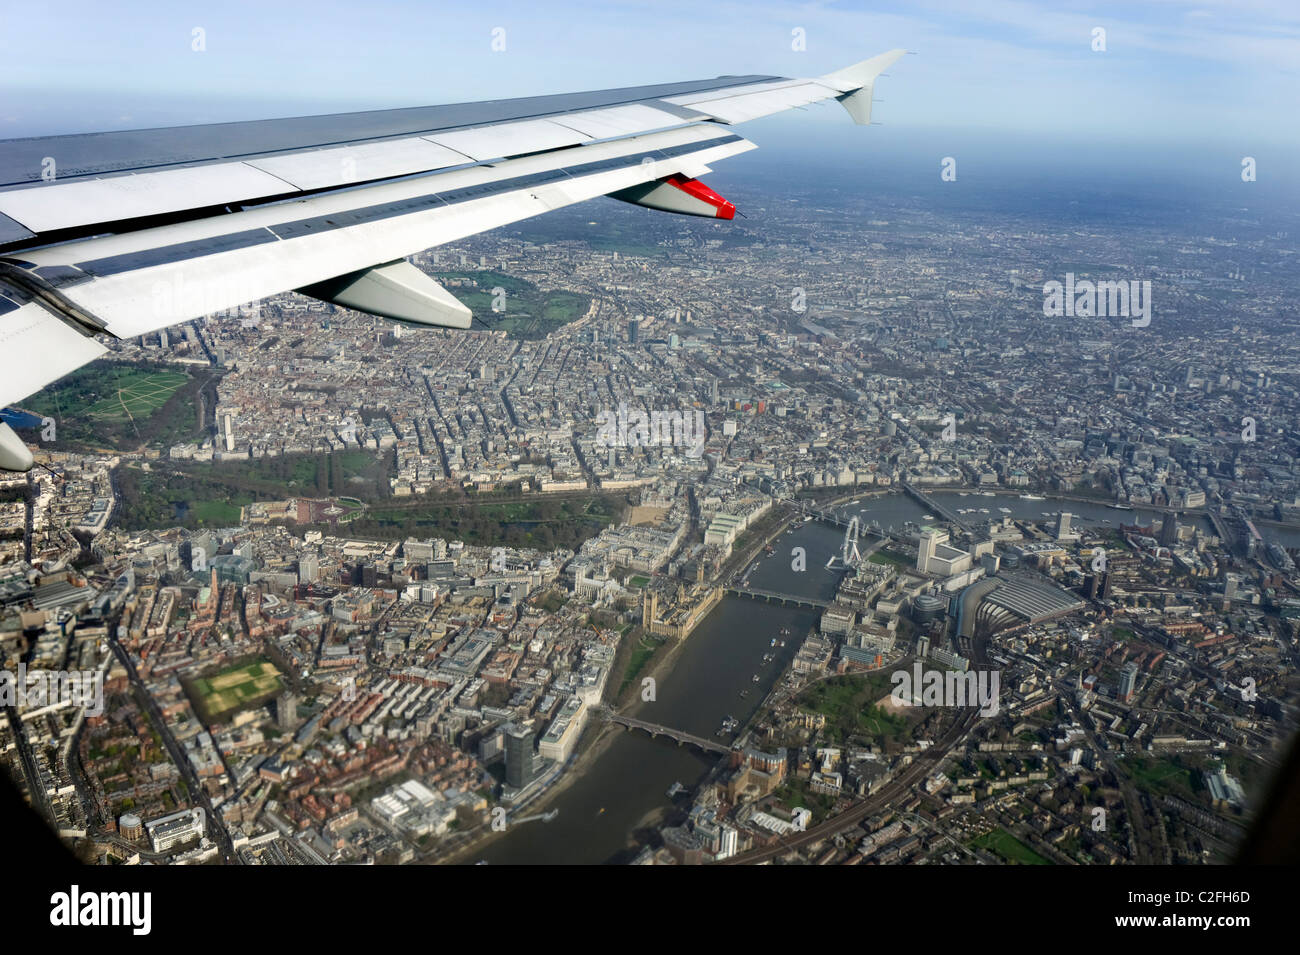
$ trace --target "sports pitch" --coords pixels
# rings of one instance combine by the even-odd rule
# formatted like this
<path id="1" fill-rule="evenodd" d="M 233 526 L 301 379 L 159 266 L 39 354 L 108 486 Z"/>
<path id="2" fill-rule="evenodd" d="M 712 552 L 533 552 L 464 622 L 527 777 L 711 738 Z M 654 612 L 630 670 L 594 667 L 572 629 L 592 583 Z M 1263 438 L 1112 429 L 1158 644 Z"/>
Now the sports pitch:
<path id="1" fill-rule="evenodd" d="M 282 685 L 279 672 L 270 662 L 259 660 L 212 675 L 192 681 L 191 686 L 205 717 L 209 720 L 218 719 L 231 712 L 258 704 L 279 693 Z"/>

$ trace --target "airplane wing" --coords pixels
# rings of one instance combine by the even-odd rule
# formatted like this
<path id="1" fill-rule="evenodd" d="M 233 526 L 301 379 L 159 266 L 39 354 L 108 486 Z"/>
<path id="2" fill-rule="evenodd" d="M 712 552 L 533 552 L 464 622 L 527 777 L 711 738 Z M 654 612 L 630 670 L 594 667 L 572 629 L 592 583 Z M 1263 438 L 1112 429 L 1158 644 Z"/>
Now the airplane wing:
<path id="1" fill-rule="evenodd" d="M 665 212 L 732 218 L 734 206 L 697 180 L 713 162 L 756 147 L 728 129 L 734 124 L 832 98 L 842 103 L 856 123 L 869 124 L 874 81 L 904 50 L 894 50 L 816 79 L 749 76 L 475 103 L 285 119 L 0 141 L 0 409 L 19 401 L 107 351 L 102 338 L 129 338 L 290 290 L 406 323 L 467 329 L 471 311 L 404 258 L 422 250 L 606 194 Z M 0 469 L 27 470 L 32 453 L 0 422 Z"/>

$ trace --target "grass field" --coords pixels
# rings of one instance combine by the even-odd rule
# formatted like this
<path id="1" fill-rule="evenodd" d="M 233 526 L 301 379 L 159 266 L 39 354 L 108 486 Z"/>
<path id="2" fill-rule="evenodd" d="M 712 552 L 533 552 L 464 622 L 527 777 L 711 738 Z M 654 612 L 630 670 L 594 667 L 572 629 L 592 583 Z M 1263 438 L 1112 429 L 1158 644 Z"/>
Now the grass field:
<path id="1" fill-rule="evenodd" d="M 1139 789 L 1158 795 L 1170 794 L 1194 801 L 1200 788 L 1198 775 L 1194 774 L 1191 767 L 1182 764 L 1178 757 L 1148 758 L 1137 756 L 1126 756 L 1121 765 Z"/>
<path id="2" fill-rule="evenodd" d="M 280 674 L 269 661 L 257 660 L 247 664 L 226 670 L 209 677 L 196 679 L 190 685 L 205 721 L 215 721 L 237 710 L 257 705 L 278 694 L 282 686 Z"/>
<path id="3" fill-rule="evenodd" d="M 661 645 L 653 639 L 643 636 L 633 651 L 624 673 L 623 679 L 618 692 L 622 694 L 637 677 Z"/>
<path id="4" fill-rule="evenodd" d="M 446 281 L 457 298 L 473 311 L 475 318 L 491 329 L 504 331 L 515 338 L 532 339 L 544 337 L 548 332 L 583 315 L 591 302 L 589 297 L 580 293 L 563 290 L 543 290 L 525 280 L 494 271 L 447 271 L 435 273 L 434 277 Z M 505 297 L 496 303 L 503 307 L 501 311 L 493 311 L 493 288 L 504 289 Z"/>
<path id="5" fill-rule="evenodd" d="M 194 502 L 188 508 L 188 513 L 201 525 L 230 527 L 238 524 L 242 511 L 242 507 L 229 501 L 211 500 Z"/>
<path id="6" fill-rule="evenodd" d="M 134 364 L 100 360 L 77 370 L 28 399 L 23 407 L 38 417 L 51 416 L 57 423 L 59 441 L 96 448 L 146 445 L 160 447 L 192 439 L 202 434 L 198 395 L 208 374 L 198 371 L 197 376 L 158 364 Z"/>
<path id="7" fill-rule="evenodd" d="M 127 369 L 116 375 L 117 392 L 104 397 L 86 409 L 86 414 L 90 419 L 120 422 L 133 418 L 147 416 L 164 405 L 167 401 L 188 379 L 184 373 L 166 371 L 158 372 L 148 372 L 143 370 Z"/>
<path id="8" fill-rule="evenodd" d="M 1012 864 L 1033 865 L 1051 865 L 1050 861 L 1037 853 L 1003 829 L 994 830 L 972 841 L 972 846 L 992 851 Z"/>

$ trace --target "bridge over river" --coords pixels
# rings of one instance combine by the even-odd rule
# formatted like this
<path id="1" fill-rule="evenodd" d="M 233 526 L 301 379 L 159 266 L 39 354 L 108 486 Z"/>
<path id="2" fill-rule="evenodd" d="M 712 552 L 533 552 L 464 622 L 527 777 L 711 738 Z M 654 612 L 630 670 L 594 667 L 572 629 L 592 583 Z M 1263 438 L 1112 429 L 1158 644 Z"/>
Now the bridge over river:
<path id="1" fill-rule="evenodd" d="M 904 492 L 933 513 L 940 516 L 963 531 L 970 531 L 967 523 L 951 509 L 933 499 L 912 485 L 905 482 L 902 485 Z"/>
<path id="2" fill-rule="evenodd" d="M 603 705 L 595 708 L 605 720 L 623 726 L 628 730 L 639 729 L 649 733 L 652 738 L 662 736 L 675 740 L 680 745 L 690 745 L 702 750 L 721 755 L 726 755 L 731 751 L 730 747 L 712 740 L 669 727 L 620 714 Z"/>
<path id="3" fill-rule="evenodd" d="M 827 609 L 832 606 L 832 602 L 828 600 L 805 596 L 766 590 L 758 588 L 736 585 L 726 587 L 725 594 L 806 609 Z"/>

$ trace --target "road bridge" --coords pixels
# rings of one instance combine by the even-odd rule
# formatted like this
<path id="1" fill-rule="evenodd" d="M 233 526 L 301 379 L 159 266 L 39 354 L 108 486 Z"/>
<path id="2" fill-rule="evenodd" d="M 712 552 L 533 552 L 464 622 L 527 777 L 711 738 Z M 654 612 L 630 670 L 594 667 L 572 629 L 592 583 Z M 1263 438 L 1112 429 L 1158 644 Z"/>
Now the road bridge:
<path id="1" fill-rule="evenodd" d="M 910 484 L 903 482 L 902 486 L 906 494 L 925 507 L 931 512 L 940 516 L 945 520 L 953 524 L 965 532 L 969 530 L 967 523 L 958 516 L 956 512 L 934 500 Z"/>
<path id="2" fill-rule="evenodd" d="M 755 588 L 734 585 L 726 588 L 725 593 L 732 596 L 738 596 L 761 601 L 806 609 L 828 609 L 833 605 L 830 601 L 821 599 Z"/>
<path id="3" fill-rule="evenodd" d="M 680 745 L 690 745 L 702 750 L 721 755 L 726 755 L 731 751 L 729 747 L 712 740 L 694 735 L 681 730 L 642 720 L 621 714 L 602 706 L 597 709 L 605 720 L 623 726 L 628 730 L 639 729 L 649 733 L 652 738 L 663 736 L 674 740 Z"/>

